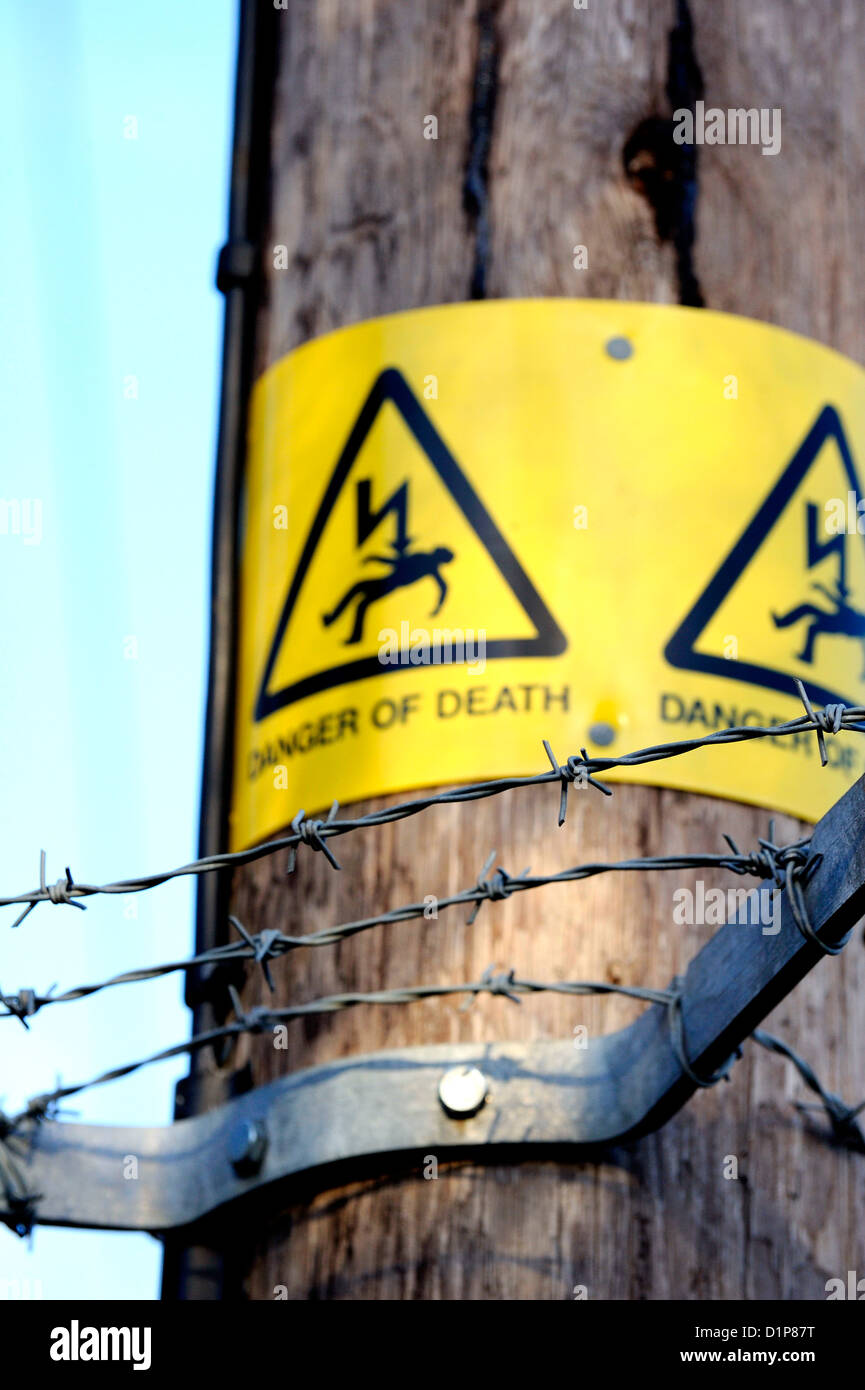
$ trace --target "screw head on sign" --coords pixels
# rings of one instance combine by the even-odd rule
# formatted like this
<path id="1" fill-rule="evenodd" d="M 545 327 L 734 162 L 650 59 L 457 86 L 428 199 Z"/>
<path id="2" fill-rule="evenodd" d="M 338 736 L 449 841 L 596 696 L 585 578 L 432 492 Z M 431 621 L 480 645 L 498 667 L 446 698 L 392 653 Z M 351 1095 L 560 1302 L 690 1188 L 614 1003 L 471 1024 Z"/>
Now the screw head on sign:
<path id="1" fill-rule="evenodd" d="M 633 345 L 627 338 L 621 337 L 612 337 L 605 345 L 607 354 L 612 358 L 616 360 L 626 360 L 631 357 L 634 351 Z"/>
<path id="2" fill-rule="evenodd" d="M 228 1158 L 238 1176 L 243 1177 L 253 1176 L 260 1170 L 267 1145 L 267 1137 L 263 1122 L 256 1120 L 247 1120 L 236 1126 L 229 1137 L 228 1144 Z"/>
<path id="3" fill-rule="evenodd" d="M 588 737 L 594 743 L 600 746 L 608 746 L 614 742 L 616 736 L 616 732 L 612 725 L 606 722 L 598 722 L 591 725 L 588 731 Z"/>
<path id="4" fill-rule="evenodd" d="M 446 1113 L 454 1119 L 467 1119 L 476 1114 L 484 1104 L 488 1091 L 487 1080 L 479 1069 L 461 1065 L 449 1069 L 440 1080 L 438 1091 L 440 1101 Z"/>

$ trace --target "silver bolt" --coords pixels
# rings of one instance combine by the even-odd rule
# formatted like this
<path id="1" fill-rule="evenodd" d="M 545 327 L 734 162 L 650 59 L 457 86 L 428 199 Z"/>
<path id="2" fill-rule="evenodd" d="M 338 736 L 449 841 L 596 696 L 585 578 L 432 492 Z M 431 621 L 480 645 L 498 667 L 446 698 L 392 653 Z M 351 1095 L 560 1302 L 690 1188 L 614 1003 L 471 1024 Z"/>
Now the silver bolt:
<path id="1" fill-rule="evenodd" d="M 478 1069 L 461 1065 L 449 1069 L 440 1080 L 438 1091 L 441 1103 L 447 1114 L 453 1118 L 462 1119 L 469 1118 L 477 1113 L 483 1105 L 487 1097 L 488 1085 L 483 1073 Z"/>
<path id="2" fill-rule="evenodd" d="M 613 337 L 605 345 L 607 354 L 612 358 L 616 360 L 626 360 L 633 354 L 634 350 L 632 343 L 627 338 L 621 337 Z"/>
<path id="3" fill-rule="evenodd" d="M 267 1135 L 263 1122 L 256 1120 L 248 1120 L 237 1125 L 230 1135 L 228 1143 L 228 1156 L 231 1164 L 238 1176 L 243 1177 L 253 1176 L 260 1170 L 267 1147 Z"/>
<path id="4" fill-rule="evenodd" d="M 616 732 L 612 725 L 606 722 L 599 722 L 591 725 L 588 731 L 588 736 L 591 741 L 600 746 L 608 746 L 614 742 L 616 736 Z"/>

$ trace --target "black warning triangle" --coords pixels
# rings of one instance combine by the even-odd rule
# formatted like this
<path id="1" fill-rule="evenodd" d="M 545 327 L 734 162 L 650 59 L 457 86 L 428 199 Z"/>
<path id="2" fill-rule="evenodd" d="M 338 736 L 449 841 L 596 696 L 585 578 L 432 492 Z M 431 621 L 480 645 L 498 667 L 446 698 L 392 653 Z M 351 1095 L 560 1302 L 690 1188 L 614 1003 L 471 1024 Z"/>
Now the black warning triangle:
<path id="1" fill-rule="evenodd" d="M 567 640 L 508 543 L 489 514 L 401 373 L 390 367 L 379 374 L 353 426 L 326 489 L 303 548 L 273 637 L 257 697 L 254 717 L 257 722 L 299 699 L 340 685 L 402 668 L 382 665 L 375 655 L 339 663 L 278 690 L 270 690 L 273 671 L 283 642 L 290 633 L 291 620 L 311 562 L 330 515 L 352 467 L 383 405 L 389 400 L 396 407 L 420 447 L 491 558 L 535 629 L 535 637 L 487 640 L 485 654 L 487 660 L 515 657 L 558 656 L 566 650 Z"/>
<path id="2" fill-rule="evenodd" d="M 793 684 L 790 672 L 754 663 L 698 652 L 696 646 L 702 634 L 771 532 L 828 439 L 835 439 L 850 487 L 858 499 L 863 497 L 852 456 L 841 420 L 835 408 L 828 404 L 823 407 L 805 438 L 741 536 L 666 645 L 664 654 L 668 662 L 677 668 L 736 679 L 788 694 L 792 693 Z M 821 703 L 855 703 L 841 693 L 822 686 L 809 677 L 807 681 L 809 693 Z M 865 536 L 859 537 L 865 547 Z"/>

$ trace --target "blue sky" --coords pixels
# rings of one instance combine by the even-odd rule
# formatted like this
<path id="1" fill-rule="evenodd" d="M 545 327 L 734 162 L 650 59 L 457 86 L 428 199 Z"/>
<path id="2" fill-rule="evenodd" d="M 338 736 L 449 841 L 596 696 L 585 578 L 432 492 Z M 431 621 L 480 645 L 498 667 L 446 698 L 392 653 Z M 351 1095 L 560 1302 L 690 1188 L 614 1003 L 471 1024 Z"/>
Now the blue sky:
<path id="1" fill-rule="evenodd" d="M 67 862 L 82 881 L 98 882 L 174 867 L 195 855 L 203 723 L 209 536 L 223 306 L 213 284 L 216 253 L 225 235 L 236 28 L 234 0 L 149 0 L 145 5 L 102 0 L 3 1 L 0 5 L 0 99 L 5 150 L 1 168 L 4 363 L 0 384 L 4 442 L 0 497 L 20 503 L 21 527 L 9 519 L 0 537 L 3 655 L 0 677 L 3 837 L 0 847 L 0 893 L 22 892 L 38 883 L 39 850 L 47 850 L 49 880 L 60 877 Z M 87 911 L 42 905 L 13 933 L 11 909 L 0 909 L 0 986 L 6 992 L 79 984 L 188 953 L 193 941 L 193 887 L 186 880 L 131 898 L 92 899 Z M 178 976 L 42 1011 L 27 1034 L 16 1020 L 1 1021 L 0 1107 L 14 1112 L 30 1095 L 78 1080 L 186 1038 L 191 1024 Z M 148 1236 L 37 1229 L 30 1247 L 0 1226 L 0 1297 L 8 1279 L 39 1281 L 44 1298 L 154 1298 L 158 1292 L 162 1248 Z M 155 1124 L 171 1121 L 174 1082 L 189 1069 L 182 1058 L 85 1094 L 69 1104 L 86 1122 Z"/>

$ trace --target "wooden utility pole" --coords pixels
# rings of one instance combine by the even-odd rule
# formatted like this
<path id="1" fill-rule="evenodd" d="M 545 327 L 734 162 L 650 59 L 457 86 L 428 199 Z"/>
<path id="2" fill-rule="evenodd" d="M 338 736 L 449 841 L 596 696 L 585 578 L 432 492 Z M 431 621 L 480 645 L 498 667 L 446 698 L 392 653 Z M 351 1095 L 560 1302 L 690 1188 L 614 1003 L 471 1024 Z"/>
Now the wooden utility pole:
<path id="1" fill-rule="evenodd" d="M 275 17 L 278 41 L 270 156 L 270 224 L 260 249 L 263 280 L 255 343 L 256 374 L 314 336 L 385 313 L 476 298 L 589 297 L 706 306 L 786 326 L 865 362 L 865 287 L 858 260 L 865 237 L 865 97 L 858 75 L 865 57 L 865 13 L 860 6 L 780 0 L 693 0 L 688 4 L 592 0 L 581 10 L 562 0 L 429 0 L 425 3 L 292 0 Z M 865 1267 L 865 1171 L 862 1158 L 824 1145 L 791 1106 L 802 1090 L 784 1061 L 748 1050 L 731 1083 L 700 1094 L 659 1133 L 592 1163 L 442 1164 L 435 1182 L 403 1170 L 319 1192 L 313 1183 L 285 1193 L 238 1248 L 248 1297 L 307 1299 L 571 1299 L 576 1285 L 600 1299 L 822 1298 L 826 1278 Z M 340 874 L 319 855 L 302 854 L 290 879 L 282 857 L 264 859 L 235 874 L 231 907 L 250 930 L 308 931 L 470 885 L 493 847 L 509 869 L 551 873 L 574 861 L 717 849 L 725 832 L 749 848 L 766 832 L 766 811 L 684 792 L 623 786 L 612 799 L 574 797 L 565 829 L 556 833 L 550 788 L 447 808 L 339 841 Z M 652 875 L 620 875 L 537 891 L 486 906 L 471 927 L 459 915 L 379 927 L 326 950 L 298 951 L 273 967 L 277 996 L 251 971 L 242 1002 L 276 1005 L 332 993 L 477 979 L 492 961 L 536 978 L 667 984 L 709 935 L 672 926 L 668 886 Z M 485 996 L 463 1013 L 453 1001 L 354 1010 L 290 1025 L 287 1051 L 275 1051 L 267 1036 L 242 1040 L 230 1066 L 249 1062 L 257 1085 L 292 1069 L 383 1048 L 443 1042 L 569 1037 L 580 1023 L 596 1034 L 625 1026 L 640 1008 L 630 1001 L 537 997 L 519 1008 Z M 852 1100 L 865 1094 L 865 965 L 858 937 L 841 958 L 816 969 L 767 1023 L 815 1061 L 827 1086 Z M 782 108 L 784 152 L 770 159 L 745 146 L 685 150 L 673 143 L 671 115 L 706 95 L 716 106 Z M 779 816 L 778 842 L 797 839 L 808 828 Z M 740 1181 L 723 1180 L 726 1156 L 738 1157 Z M 574 269 L 574 244 L 588 247 L 589 269 Z M 422 138 L 427 115 L 438 118 L 438 139 Z M 287 268 L 274 268 L 273 246 L 287 247 Z"/>

